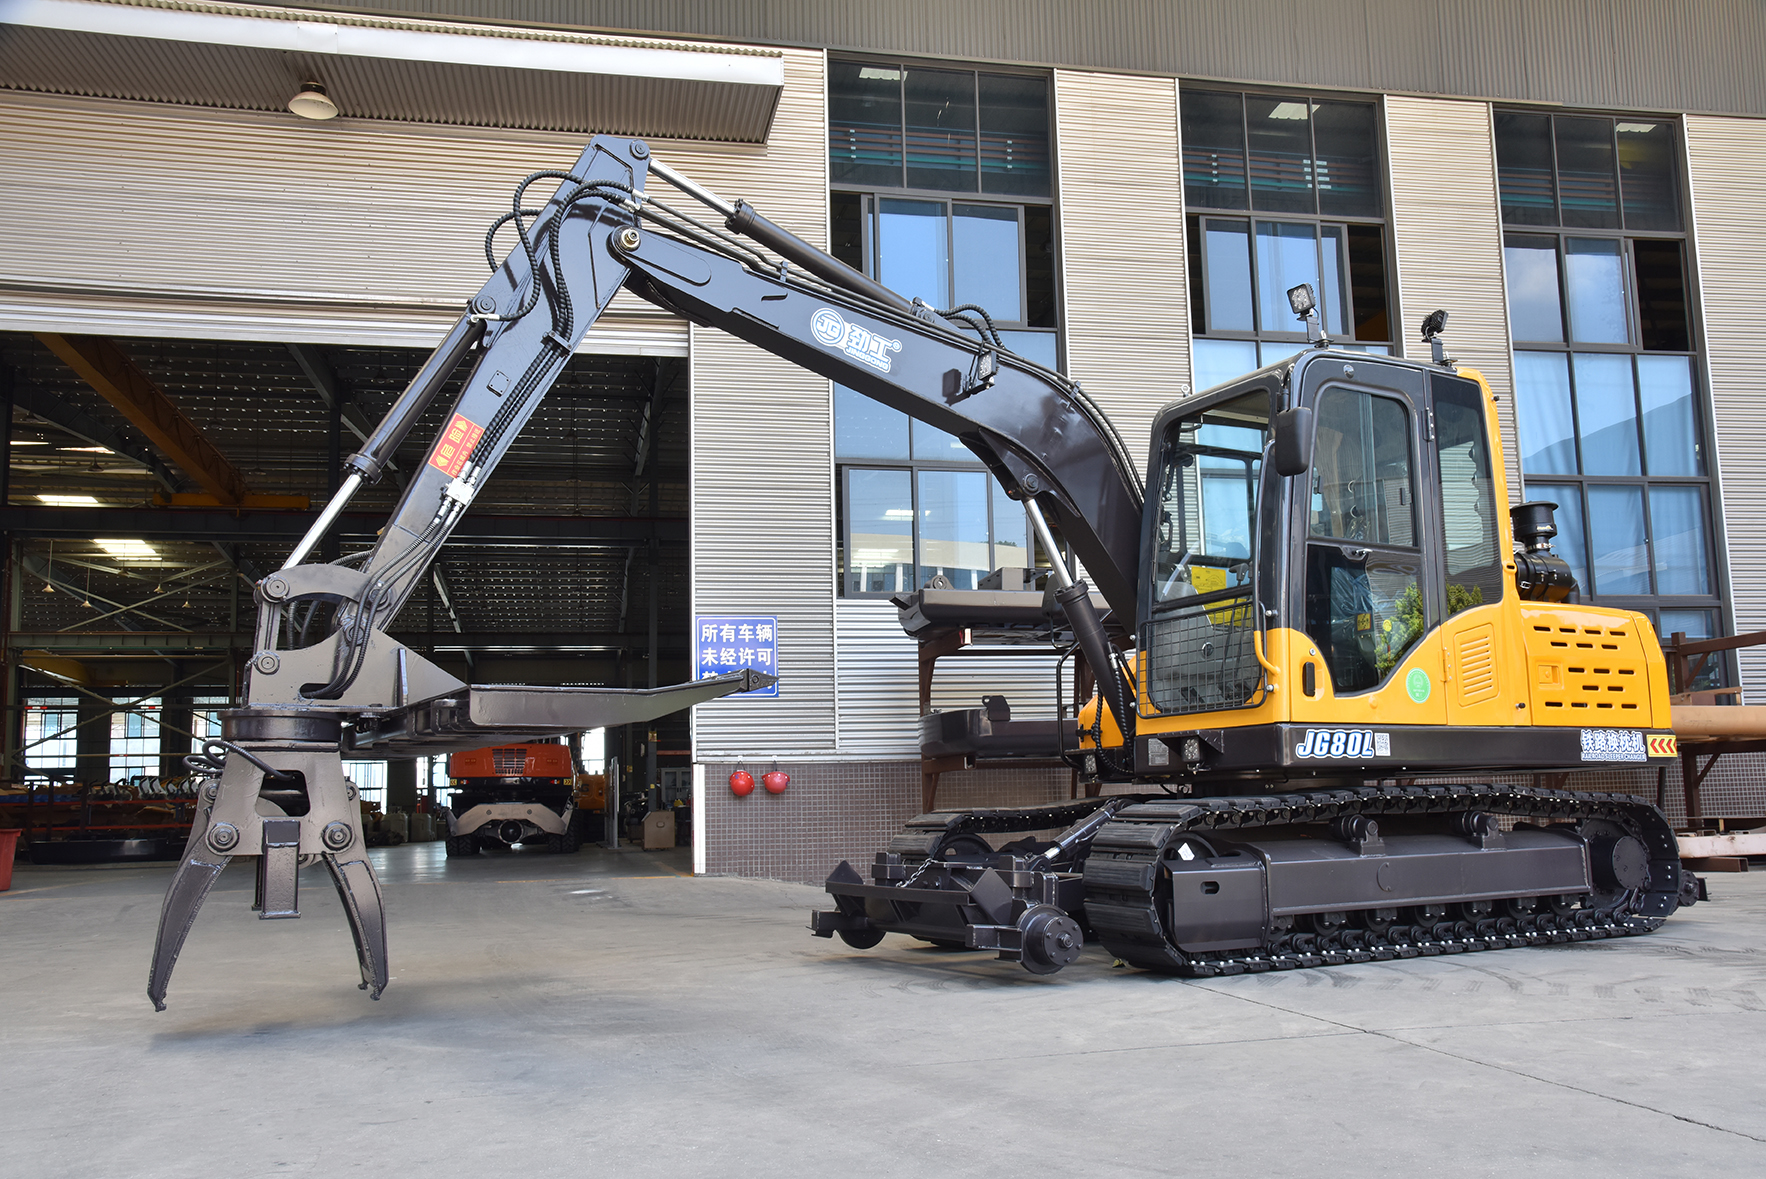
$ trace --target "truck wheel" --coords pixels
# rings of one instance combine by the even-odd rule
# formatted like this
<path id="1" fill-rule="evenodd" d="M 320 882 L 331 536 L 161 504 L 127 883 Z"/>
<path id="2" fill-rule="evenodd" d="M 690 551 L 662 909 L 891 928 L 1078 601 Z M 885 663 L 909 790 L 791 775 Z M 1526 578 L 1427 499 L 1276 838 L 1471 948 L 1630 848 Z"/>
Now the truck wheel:
<path id="1" fill-rule="evenodd" d="M 552 837 L 554 841 L 553 850 L 562 854 L 575 854 L 580 850 L 582 841 L 581 831 L 574 821 L 567 825 L 565 832 L 560 835 Z"/>
<path id="2" fill-rule="evenodd" d="M 460 836 L 451 836 L 446 839 L 446 854 L 448 858 L 461 858 L 475 856 L 478 851 L 476 838 L 469 834 Z"/>

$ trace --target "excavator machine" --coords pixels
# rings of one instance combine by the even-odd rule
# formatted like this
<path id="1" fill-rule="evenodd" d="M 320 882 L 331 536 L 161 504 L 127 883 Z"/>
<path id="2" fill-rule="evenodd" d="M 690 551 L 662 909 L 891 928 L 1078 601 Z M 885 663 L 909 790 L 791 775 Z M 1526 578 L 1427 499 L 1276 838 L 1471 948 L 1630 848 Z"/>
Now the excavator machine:
<path id="1" fill-rule="evenodd" d="M 1076 382 L 1008 349 L 983 308 L 936 309 L 896 294 L 769 221 L 746 202 L 729 202 L 654 159 L 642 140 L 598 135 L 571 167 L 529 175 L 484 240 L 492 275 L 347 467 L 349 475 L 281 569 L 257 585 L 257 632 L 243 700 L 195 763 L 208 776 L 188 846 L 163 903 L 148 992 L 160 1009 L 177 955 L 212 883 L 235 856 L 256 859 L 260 917 L 297 917 L 297 865 L 316 858 L 331 870 L 355 936 L 363 985 L 377 997 L 388 980 L 381 901 L 341 756 L 438 754 L 644 720 L 772 681 L 750 671 L 654 690 L 469 686 L 390 638 L 386 629 L 597 316 L 621 287 L 694 322 L 719 328 L 961 439 L 1024 510 L 1049 557 L 1058 606 L 1100 689 L 1072 754 L 1109 795 L 1055 806 L 936 812 L 914 819 L 863 877 L 843 863 L 827 881 L 836 907 L 812 917 L 813 932 L 867 948 L 890 932 L 997 953 L 1042 974 L 1072 962 L 1088 937 L 1137 967 L 1203 974 L 1611 936 L 1651 930 L 1696 892 L 1661 813 L 1631 798 L 1500 785 L 1422 785 L 1424 776 L 1530 773 L 1648 762 L 1673 756 L 1663 659 L 1642 616 L 1568 605 L 1570 571 L 1549 552 L 1549 509 L 1517 508 L 1523 549 L 1512 552 L 1489 388 L 1442 357 L 1427 363 L 1329 349 L 1300 287 L 1291 296 L 1319 340 L 1297 358 L 1168 407 L 1157 420 L 1146 478 L 1108 418 Z M 374 548 L 326 565 L 306 560 L 357 489 L 375 479 L 457 369 L 463 387 Z M 657 178 L 714 212 L 722 226 L 659 199 Z M 1050 527 L 1056 526 L 1097 592 L 1065 565 Z M 507 225 L 515 244 L 499 263 L 493 243 Z M 543 207 L 529 207 L 528 190 L 555 182 Z"/>

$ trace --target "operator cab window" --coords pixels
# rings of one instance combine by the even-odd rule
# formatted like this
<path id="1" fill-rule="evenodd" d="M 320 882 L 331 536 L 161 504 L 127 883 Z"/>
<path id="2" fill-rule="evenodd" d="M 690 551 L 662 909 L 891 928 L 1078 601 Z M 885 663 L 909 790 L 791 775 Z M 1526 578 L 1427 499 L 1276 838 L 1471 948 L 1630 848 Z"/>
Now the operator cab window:
<path id="1" fill-rule="evenodd" d="M 1176 423 L 1167 437 L 1167 457 L 1161 477 L 1159 522 L 1154 570 L 1154 609 L 1177 604 L 1184 599 L 1250 585 L 1257 530 L 1257 490 L 1263 451 L 1269 436 L 1269 392 L 1261 388 Z"/>
<path id="2" fill-rule="evenodd" d="M 1410 412 L 1402 401 L 1343 387 L 1330 387 L 1322 392 L 1315 407 L 1316 433 L 1308 496 L 1309 533 L 1305 592 L 1307 632 L 1327 664 L 1335 692 L 1350 693 L 1378 687 L 1426 629 L 1411 443 Z"/>
<path id="3" fill-rule="evenodd" d="M 1481 392 L 1472 381 L 1435 375 L 1432 379 L 1437 458 L 1444 537 L 1444 561 L 1447 615 L 1499 601 L 1504 591 L 1503 561 L 1497 545 L 1498 526 L 1492 478 L 1492 463 Z"/>

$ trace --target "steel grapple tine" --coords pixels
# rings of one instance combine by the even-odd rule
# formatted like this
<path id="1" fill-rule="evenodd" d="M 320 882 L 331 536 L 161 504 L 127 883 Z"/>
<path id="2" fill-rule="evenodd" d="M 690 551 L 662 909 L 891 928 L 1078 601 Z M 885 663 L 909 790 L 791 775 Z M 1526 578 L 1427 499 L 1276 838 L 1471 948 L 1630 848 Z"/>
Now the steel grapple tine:
<path id="1" fill-rule="evenodd" d="M 147 992 L 157 1011 L 165 1011 L 165 998 L 171 974 L 183 945 L 207 894 L 232 857 L 196 851 L 198 841 L 194 831 L 184 859 L 171 880 L 162 907 Z"/>
<path id="2" fill-rule="evenodd" d="M 323 858 L 332 876 L 347 915 L 357 951 L 362 977 L 361 989 L 370 989 L 372 999 L 378 1000 L 389 980 L 386 945 L 384 907 L 376 876 L 370 864 L 361 857 L 341 861 L 337 855 L 326 853 Z"/>

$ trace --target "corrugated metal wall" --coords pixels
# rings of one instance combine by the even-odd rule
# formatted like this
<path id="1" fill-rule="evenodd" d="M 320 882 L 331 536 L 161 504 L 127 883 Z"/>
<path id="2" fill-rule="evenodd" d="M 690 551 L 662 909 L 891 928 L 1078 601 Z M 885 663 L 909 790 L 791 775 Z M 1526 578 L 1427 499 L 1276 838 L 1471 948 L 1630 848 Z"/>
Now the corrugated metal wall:
<path id="1" fill-rule="evenodd" d="M 714 702 L 695 709 L 695 760 L 752 755 L 785 756 L 833 753 L 836 747 L 831 386 L 828 381 L 724 333 L 692 328 L 692 559 L 694 614 L 778 616 L 780 695 L 776 698 Z M 827 141 L 823 54 L 792 51 L 786 55 L 786 83 L 767 145 L 701 144 L 668 153 L 668 163 L 727 198 L 748 198 L 771 219 L 816 245 L 827 244 Z"/>
<path id="2" fill-rule="evenodd" d="M 1067 369 L 1106 410 L 1137 460 L 1144 463 L 1152 419 L 1160 408 L 1187 391 L 1189 379 L 1189 329 L 1175 82 L 1171 80 L 1062 70 L 1055 73 L 1059 232 Z"/>
<path id="3" fill-rule="evenodd" d="M 1512 370 L 1490 105 L 1484 103 L 1389 96 L 1385 103 L 1393 236 L 1397 265 L 1398 307 L 1394 330 L 1407 356 L 1429 356 L 1418 335 L 1422 318 L 1437 308 L 1448 311 L 1447 351 L 1464 366 L 1481 370 L 1497 395 L 1511 499 L 1520 494 L 1514 424 Z"/>
<path id="4" fill-rule="evenodd" d="M 518 12 L 523 22 L 719 38 L 746 42 L 1263 82 L 1653 110 L 1766 114 L 1766 74 L 1758 64 L 1766 35 L 1766 6 L 1755 0 L 1202 0 L 1113 0 L 1109 3 L 1074 3 L 1070 0 L 943 0 L 937 4 L 852 0 L 527 0 Z M 351 8 L 499 21 L 511 19 L 508 0 L 355 0 Z"/>
<path id="5" fill-rule="evenodd" d="M 1766 121 L 1692 116 L 1685 120 L 1694 240 L 1715 431 L 1715 458 L 1722 476 L 1722 519 L 1728 538 L 1729 577 L 1737 634 L 1766 629 L 1766 411 L 1766 366 L 1762 366 L 1761 291 L 1766 284 L 1766 234 L 1762 233 L 1761 214 L 1766 208 Z M 1766 650 L 1752 648 L 1739 651 L 1742 680 L 1750 703 L 1766 701 Z"/>
<path id="6" fill-rule="evenodd" d="M 569 167 L 586 140 L 576 135 L 447 129 L 345 120 L 320 125 L 274 115 L 0 92 L 0 223 L 7 225 L 7 247 L 0 254 L 0 329 L 432 346 L 485 279 L 482 230 L 508 206 L 513 184 L 534 169 Z M 589 350 L 685 353 L 685 324 L 629 297 L 593 333 Z"/>
<path id="7" fill-rule="evenodd" d="M 836 620 L 839 661 L 839 746 L 842 757 L 917 757 L 918 679 L 917 644 L 900 630 L 895 608 L 885 601 L 843 599 L 837 603 Z M 978 707 L 983 694 L 1005 694 L 1018 720 L 1055 715 L 1054 656 L 1036 654 L 969 654 L 944 657 L 936 664 L 931 705 L 936 711 Z"/>

